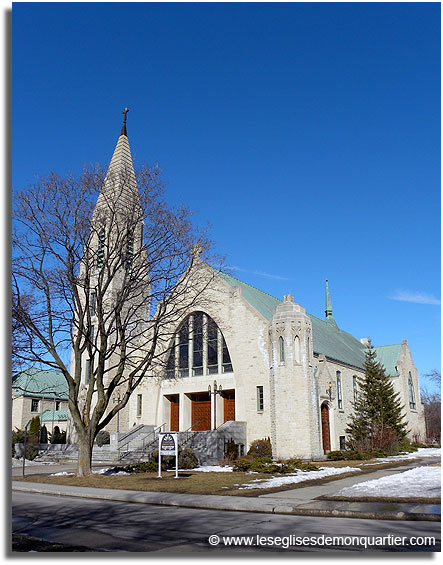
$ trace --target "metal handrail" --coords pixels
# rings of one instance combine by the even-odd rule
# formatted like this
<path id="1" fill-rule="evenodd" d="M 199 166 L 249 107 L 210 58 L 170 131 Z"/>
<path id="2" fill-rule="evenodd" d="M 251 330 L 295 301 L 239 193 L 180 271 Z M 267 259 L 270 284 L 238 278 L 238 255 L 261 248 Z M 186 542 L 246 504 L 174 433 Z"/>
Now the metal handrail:
<path id="1" fill-rule="evenodd" d="M 150 443 L 149 442 L 149 446 L 154 440 L 155 442 L 155 434 L 160 431 L 164 425 L 165 427 L 166 423 L 163 423 L 163 424 L 153 430 L 144 438 L 142 447 L 141 449 L 142 451 L 147 447 L 145 443 L 147 439 L 148 438 L 152 435 L 154 435 L 154 437 Z M 129 449 L 126 449 L 119 457 L 120 459 L 127 455 L 129 453 Z M 130 440 L 130 441 L 123 445 L 127 446 L 134 440 Z M 136 438 L 133 439 L 135 440 Z"/>
<path id="2" fill-rule="evenodd" d="M 154 437 L 152 441 L 150 441 L 148 445 L 150 445 L 156 438 L 155 439 L 155 434 L 161 430 L 166 424 L 165 422 L 158 427 L 153 430 L 143 441 L 142 451 L 143 450 L 147 447 L 145 443 L 148 438 L 152 435 L 154 435 Z"/>
<path id="3" fill-rule="evenodd" d="M 190 432 L 194 432 L 196 433 L 200 430 L 193 430 L 192 428 L 199 425 L 198 424 L 202 421 L 201 419 L 191 424 L 191 426 L 184 431 L 179 433 L 186 434 L 186 438 L 182 441 L 181 440 L 180 445 L 182 445 L 188 442 L 190 437 Z"/>
<path id="4" fill-rule="evenodd" d="M 233 420 L 226 420 L 217 427 L 212 431 L 216 431 L 219 430 L 222 426 L 231 421 L 235 421 Z"/>
<path id="5" fill-rule="evenodd" d="M 122 447 L 131 441 L 133 441 L 131 439 L 127 442 L 122 445 L 120 445 L 120 441 L 125 439 L 137 432 L 141 430 L 145 425 L 146 424 L 141 424 L 133 428 L 122 436 L 118 441 L 119 447 L 120 448 Z"/>

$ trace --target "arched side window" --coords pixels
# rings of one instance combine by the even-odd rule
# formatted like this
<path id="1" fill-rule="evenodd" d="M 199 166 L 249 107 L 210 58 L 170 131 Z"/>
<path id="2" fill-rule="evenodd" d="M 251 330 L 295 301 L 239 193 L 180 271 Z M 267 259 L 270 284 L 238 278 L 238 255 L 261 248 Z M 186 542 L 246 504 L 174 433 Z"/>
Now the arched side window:
<path id="1" fill-rule="evenodd" d="M 409 404 L 411 409 L 415 409 L 416 408 L 415 395 L 413 381 L 412 376 L 410 371 L 409 374 L 408 380 L 409 398 Z"/>
<path id="2" fill-rule="evenodd" d="M 310 362 L 310 339 L 308 336 L 307 341 L 307 359 L 308 365 Z"/>
<path id="3" fill-rule="evenodd" d="M 203 312 L 197 311 L 187 317 L 182 323 L 174 336 L 166 367 L 166 378 L 196 376 L 210 374 L 228 373 L 233 371 L 230 355 L 224 337 L 214 320 Z"/>
<path id="4" fill-rule="evenodd" d="M 300 340 L 299 336 L 296 336 L 294 340 L 294 358 L 296 363 L 300 363 L 301 358 L 300 351 Z"/>
<path id="5" fill-rule="evenodd" d="M 343 408 L 342 386 L 341 379 L 341 375 L 340 371 L 336 371 L 337 391 L 337 398 L 338 408 L 341 409 Z"/>
<path id="6" fill-rule="evenodd" d="M 357 401 L 358 397 L 358 384 L 357 377 L 355 374 L 353 377 L 353 389 L 354 403 Z"/>
<path id="7" fill-rule="evenodd" d="M 283 337 L 280 337 L 279 340 L 279 359 L 280 363 L 284 363 L 285 359 L 284 341 Z"/>

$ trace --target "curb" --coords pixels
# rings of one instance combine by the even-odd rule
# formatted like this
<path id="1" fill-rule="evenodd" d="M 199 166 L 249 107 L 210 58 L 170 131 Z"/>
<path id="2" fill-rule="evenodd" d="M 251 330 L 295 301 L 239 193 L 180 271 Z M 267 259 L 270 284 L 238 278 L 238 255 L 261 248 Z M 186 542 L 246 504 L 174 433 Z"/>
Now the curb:
<path id="1" fill-rule="evenodd" d="M 302 507 L 280 504 L 255 499 L 239 497 L 228 497 L 213 495 L 201 495 L 207 500 L 196 500 L 196 496 L 187 494 L 116 490 L 111 493 L 105 489 L 87 487 L 51 488 L 42 488 L 39 483 L 21 483 L 13 480 L 12 491 L 91 499 L 180 507 L 243 512 L 254 512 L 306 516 L 333 517 L 387 520 L 425 521 L 440 522 L 442 517 L 438 514 L 428 513 L 415 513 L 399 511 L 395 512 L 371 512 L 343 510 L 327 510 L 311 508 L 307 509 Z M 51 485 L 51 487 L 58 487 L 58 485 Z"/>

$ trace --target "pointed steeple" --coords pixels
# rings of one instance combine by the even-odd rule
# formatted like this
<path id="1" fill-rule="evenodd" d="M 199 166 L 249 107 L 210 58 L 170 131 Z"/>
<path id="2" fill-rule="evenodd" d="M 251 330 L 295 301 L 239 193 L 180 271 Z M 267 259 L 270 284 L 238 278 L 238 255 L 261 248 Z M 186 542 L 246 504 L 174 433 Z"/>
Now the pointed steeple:
<path id="1" fill-rule="evenodd" d="M 101 208 L 101 205 L 106 203 L 106 206 L 115 206 L 118 208 L 126 207 L 130 208 L 138 203 L 138 194 L 132 158 L 126 128 L 126 122 L 128 109 L 123 110 L 124 119 L 119 138 L 109 165 L 107 173 L 98 199 L 97 208 Z"/>
<path id="2" fill-rule="evenodd" d="M 334 319 L 331 301 L 328 284 L 328 279 L 326 279 L 326 310 L 325 308 L 326 321 L 335 325 L 337 325 Z"/>

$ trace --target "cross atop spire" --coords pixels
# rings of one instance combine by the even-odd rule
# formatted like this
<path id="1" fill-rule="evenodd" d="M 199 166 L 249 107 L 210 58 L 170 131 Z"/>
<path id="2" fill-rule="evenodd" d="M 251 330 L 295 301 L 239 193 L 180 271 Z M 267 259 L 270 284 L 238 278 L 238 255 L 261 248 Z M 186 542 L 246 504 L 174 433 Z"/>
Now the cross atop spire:
<path id="1" fill-rule="evenodd" d="M 327 321 L 336 325 L 336 323 L 333 316 L 333 313 L 331 301 L 328 284 L 328 279 L 326 279 L 326 310 L 325 308 L 326 321 Z"/>
<path id="2" fill-rule="evenodd" d="M 123 135 L 127 137 L 126 124 L 127 118 L 127 114 L 129 111 L 129 109 L 125 107 L 124 111 L 121 113 L 125 116 L 124 117 L 123 123 L 120 135 Z"/>

